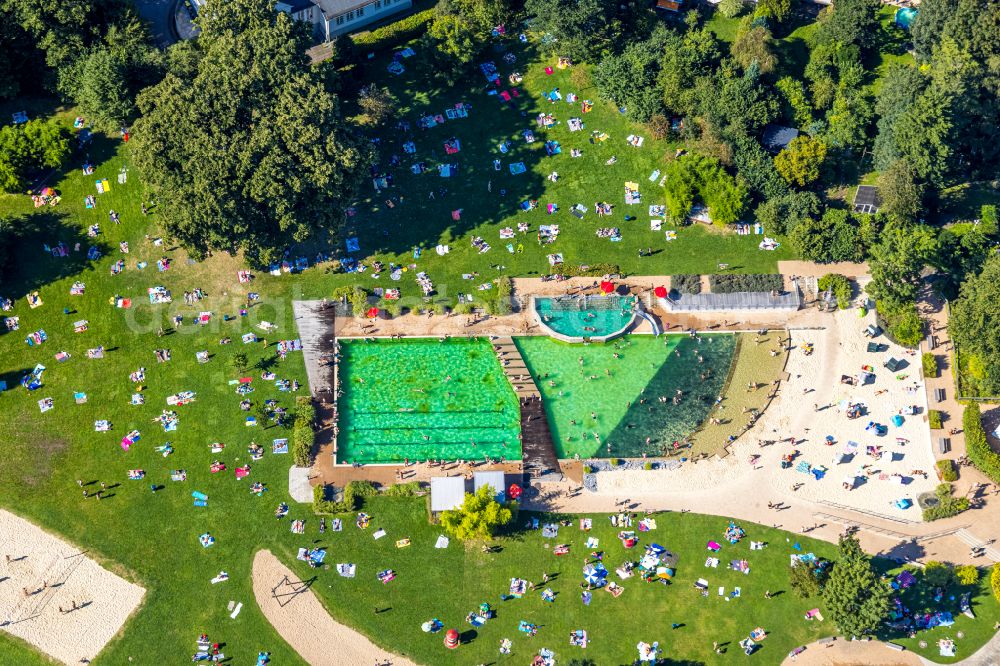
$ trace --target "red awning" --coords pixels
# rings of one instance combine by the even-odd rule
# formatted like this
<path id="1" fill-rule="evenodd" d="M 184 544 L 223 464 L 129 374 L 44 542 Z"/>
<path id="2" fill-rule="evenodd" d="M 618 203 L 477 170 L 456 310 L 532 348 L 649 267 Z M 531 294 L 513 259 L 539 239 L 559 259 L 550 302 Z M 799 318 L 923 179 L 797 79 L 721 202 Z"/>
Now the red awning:
<path id="1" fill-rule="evenodd" d="M 379 309 L 376 307 L 371 307 L 367 312 L 367 317 L 371 318 L 375 318 L 377 317 L 379 313 Z"/>
<path id="2" fill-rule="evenodd" d="M 663 286 L 657 286 L 654 290 L 654 295 L 658 298 L 665 298 L 667 295 L 667 289 Z"/>
<path id="3" fill-rule="evenodd" d="M 600 288 L 602 292 L 606 293 L 610 293 L 614 291 L 615 287 L 614 283 L 610 281 L 602 281 L 600 284 Z"/>

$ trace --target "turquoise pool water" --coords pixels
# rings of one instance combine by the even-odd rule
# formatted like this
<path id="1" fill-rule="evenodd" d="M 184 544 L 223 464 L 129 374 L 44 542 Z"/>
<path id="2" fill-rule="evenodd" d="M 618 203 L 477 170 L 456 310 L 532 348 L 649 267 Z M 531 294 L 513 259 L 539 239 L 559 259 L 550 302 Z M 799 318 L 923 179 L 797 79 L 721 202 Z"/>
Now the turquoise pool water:
<path id="1" fill-rule="evenodd" d="M 895 15 L 895 23 L 901 28 L 909 30 L 919 10 L 912 8 L 905 7 L 898 10 Z"/>
<path id="2" fill-rule="evenodd" d="M 556 332 L 572 338 L 597 337 L 604 337 L 618 332 L 625 328 L 633 319 L 634 306 L 632 297 L 612 296 L 587 296 L 583 297 L 534 298 L 534 304 L 536 311 L 544 324 Z"/>
<path id="3" fill-rule="evenodd" d="M 339 401 L 338 463 L 394 463 L 409 460 L 443 459 L 448 460 L 495 458 L 520 459 L 520 410 L 516 396 L 487 340 L 450 339 L 445 342 L 429 340 L 375 341 L 341 340 L 342 357 L 338 369 L 342 394 Z"/>
<path id="4" fill-rule="evenodd" d="M 628 335 L 606 343 L 568 344 L 546 337 L 521 337 L 515 341 L 541 392 L 559 457 L 641 457 L 643 453 L 657 455 L 691 433 L 709 416 L 716 398 L 722 389 L 734 357 L 736 343 L 734 335 L 716 334 L 692 338 L 686 335 L 666 335 L 660 336 Z"/>

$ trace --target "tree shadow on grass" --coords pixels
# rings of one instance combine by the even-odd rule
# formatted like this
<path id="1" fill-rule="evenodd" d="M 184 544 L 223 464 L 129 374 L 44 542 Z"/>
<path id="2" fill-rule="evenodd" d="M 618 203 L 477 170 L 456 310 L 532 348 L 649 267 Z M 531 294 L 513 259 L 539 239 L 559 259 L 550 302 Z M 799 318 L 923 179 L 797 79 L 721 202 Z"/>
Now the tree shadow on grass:
<path id="1" fill-rule="evenodd" d="M 78 273 L 93 263 L 87 257 L 88 248 L 94 246 L 104 255 L 108 249 L 97 238 L 88 238 L 71 221 L 68 213 L 57 210 L 46 210 L 25 216 L 16 221 L 15 235 L 11 256 L 19 259 L 9 262 L 8 269 L 4 276 L 2 289 L 7 297 L 19 299 L 47 284 Z M 58 257 L 44 251 L 44 246 L 55 247 L 61 243 L 68 248 L 68 256 Z M 80 251 L 73 250 L 78 243 Z"/>
<path id="2" fill-rule="evenodd" d="M 374 131 L 380 140 L 373 174 L 392 174 L 395 185 L 377 193 L 369 176 L 362 180 L 357 216 L 347 219 L 346 236 L 358 236 L 363 254 L 404 254 L 416 247 L 429 248 L 461 238 L 483 224 L 494 224 L 514 214 L 522 201 L 540 198 L 545 191 L 544 179 L 533 171 L 545 156 L 545 132 L 534 123 L 539 107 L 535 98 L 527 93 L 523 84 L 511 84 L 506 77 L 512 71 L 521 71 L 522 63 L 534 61 L 533 47 L 511 49 L 517 54 L 517 64 L 507 65 L 497 53 L 485 53 L 480 61 L 493 59 L 502 75 L 498 92 L 516 88 L 521 94 L 506 104 L 498 95 L 483 95 L 484 91 L 495 87 L 474 71 L 468 71 L 455 81 L 448 80 L 428 62 L 407 62 L 414 72 L 386 82 L 403 107 L 399 115 L 412 126 L 409 132 L 398 131 L 394 123 Z M 419 117 L 442 114 L 459 102 L 472 103 L 468 118 L 448 120 L 441 126 L 423 130 L 416 125 Z M 447 156 L 443 143 L 455 136 L 461 141 L 461 151 Z M 446 178 L 438 176 L 437 165 L 458 164 L 457 174 Z M 381 60 L 371 62 L 372 74 L 364 79 L 377 78 L 384 70 Z M 405 154 L 401 144 L 412 140 L 417 146 L 416 154 Z M 509 166 L 524 161 L 526 172 L 512 175 Z M 418 175 L 411 172 L 411 165 L 426 162 L 427 171 Z M 535 141 L 529 145 L 520 134 L 529 129 L 535 133 Z M 511 141 L 509 152 L 501 153 L 498 145 L 505 140 Z M 389 166 L 393 154 L 400 158 L 398 166 Z M 500 170 L 494 170 L 493 159 L 500 159 Z M 451 212 L 457 210 L 463 211 L 456 221 Z M 496 245 L 496 238 L 486 240 Z"/>

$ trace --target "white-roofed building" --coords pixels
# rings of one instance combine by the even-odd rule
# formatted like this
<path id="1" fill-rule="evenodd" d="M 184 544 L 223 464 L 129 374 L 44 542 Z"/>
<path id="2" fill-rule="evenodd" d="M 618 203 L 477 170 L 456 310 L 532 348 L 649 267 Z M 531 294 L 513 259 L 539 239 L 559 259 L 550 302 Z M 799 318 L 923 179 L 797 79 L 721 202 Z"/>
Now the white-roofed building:
<path id="1" fill-rule="evenodd" d="M 464 501 L 466 490 L 466 483 L 464 477 L 460 476 L 452 477 L 432 477 L 430 481 L 431 501 L 431 513 L 438 513 L 460 507 Z"/>
<path id="2" fill-rule="evenodd" d="M 490 486 L 495 492 L 494 498 L 501 503 L 505 502 L 505 477 L 503 471 L 481 471 L 474 474 L 474 492 L 477 492 L 483 486 Z"/>

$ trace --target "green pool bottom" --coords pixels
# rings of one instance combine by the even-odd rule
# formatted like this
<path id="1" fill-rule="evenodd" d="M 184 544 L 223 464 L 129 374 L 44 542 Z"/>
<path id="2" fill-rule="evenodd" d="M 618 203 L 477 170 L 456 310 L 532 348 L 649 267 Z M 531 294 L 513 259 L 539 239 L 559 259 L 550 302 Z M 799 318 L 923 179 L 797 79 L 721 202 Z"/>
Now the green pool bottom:
<path id="1" fill-rule="evenodd" d="M 711 334 L 695 339 L 685 335 L 668 335 L 657 337 L 632 334 L 604 344 L 568 344 L 545 337 L 521 337 L 514 340 L 541 391 L 558 456 L 564 458 L 660 456 L 692 432 L 708 417 L 725 381 L 734 357 L 735 337 L 731 334 Z M 672 402 L 677 391 L 681 391 L 679 404 Z"/>
<path id="2" fill-rule="evenodd" d="M 341 392 L 339 402 L 338 463 L 401 463 L 405 460 L 481 460 L 485 457 L 520 460 L 520 408 L 515 394 L 487 340 L 450 339 L 446 341 L 408 339 L 396 341 L 341 340 L 342 357 L 338 367 Z"/>

